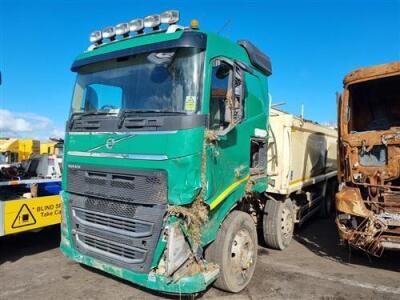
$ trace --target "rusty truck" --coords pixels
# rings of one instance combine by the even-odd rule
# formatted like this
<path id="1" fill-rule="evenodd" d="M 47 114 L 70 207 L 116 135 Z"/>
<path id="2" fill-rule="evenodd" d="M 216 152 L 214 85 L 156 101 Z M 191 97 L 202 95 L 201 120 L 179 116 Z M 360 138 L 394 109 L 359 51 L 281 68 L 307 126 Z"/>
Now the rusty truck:
<path id="1" fill-rule="evenodd" d="M 386 64 L 357 69 L 349 73 L 344 79 L 344 90 L 343 95 L 338 94 L 338 125 L 339 131 L 338 154 L 338 167 L 339 191 L 336 195 L 336 207 L 338 212 L 336 220 L 340 238 L 344 243 L 379 257 L 385 249 L 400 249 L 400 103 L 397 99 L 400 95 L 400 61 Z"/>

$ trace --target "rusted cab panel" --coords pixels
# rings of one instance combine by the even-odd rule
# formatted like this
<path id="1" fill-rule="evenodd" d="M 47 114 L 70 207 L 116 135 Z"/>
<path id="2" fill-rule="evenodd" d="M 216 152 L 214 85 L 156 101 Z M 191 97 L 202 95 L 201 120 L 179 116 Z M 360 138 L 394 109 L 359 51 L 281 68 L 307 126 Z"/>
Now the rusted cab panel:
<path id="1" fill-rule="evenodd" d="M 385 248 L 400 248 L 400 62 L 358 69 L 348 74 L 344 80 L 344 91 L 338 102 L 338 116 L 339 136 L 338 151 L 339 165 L 338 176 L 342 187 L 336 196 L 336 206 L 339 213 L 336 221 L 338 226 L 341 239 L 353 246 L 364 250 L 374 255 L 379 256 Z"/>

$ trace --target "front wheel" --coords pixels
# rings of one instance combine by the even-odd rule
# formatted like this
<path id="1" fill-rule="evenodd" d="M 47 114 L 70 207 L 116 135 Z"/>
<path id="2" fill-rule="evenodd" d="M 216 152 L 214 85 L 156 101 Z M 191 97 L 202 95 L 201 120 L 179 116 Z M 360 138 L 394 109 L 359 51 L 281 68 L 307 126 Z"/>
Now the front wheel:
<path id="1" fill-rule="evenodd" d="M 222 224 L 216 239 L 206 250 L 205 256 L 207 261 L 213 262 L 218 264 L 220 268 L 220 277 L 215 281 L 214 286 L 225 291 L 236 293 L 244 289 L 250 281 L 254 273 L 257 256 L 257 234 L 255 224 L 253 220 L 247 213 L 240 211 L 233 211 L 227 217 Z"/>

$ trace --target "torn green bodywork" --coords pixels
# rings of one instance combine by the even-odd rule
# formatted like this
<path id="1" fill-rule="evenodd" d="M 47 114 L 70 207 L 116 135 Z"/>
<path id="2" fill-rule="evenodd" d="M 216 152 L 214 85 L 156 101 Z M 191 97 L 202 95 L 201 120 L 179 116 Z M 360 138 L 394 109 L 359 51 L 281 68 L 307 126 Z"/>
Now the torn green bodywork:
<path id="1" fill-rule="evenodd" d="M 205 204 L 210 208 L 216 199 L 220 201 L 213 209 L 209 209 L 208 219 L 201 227 L 200 245 L 204 247 L 215 239 L 221 224 L 228 214 L 245 195 L 248 189 L 257 192 L 266 191 L 267 177 L 259 178 L 249 184 L 250 158 L 250 140 L 254 135 L 254 128 L 267 130 L 269 107 L 267 77 L 253 67 L 252 73 L 245 73 L 246 94 L 244 102 L 244 120 L 224 137 L 212 142 L 205 142 L 205 127 L 200 127 L 153 135 L 135 135 L 134 131 L 125 135 L 133 135 L 110 149 L 103 147 L 95 151 L 106 153 L 131 153 L 149 155 L 165 155 L 168 159 L 162 160 L 150 160 L 122 159 L 107 157 L 80 157 L 68 155 L 70 151 L 86 152 L 104 143 L 108 138 L 122 138 L 121 134 L 111 133 L 76 135 L 66 133 L 64 151 L 64 166 L 71 164 L 82 164 L 109 167 L 156 170 L 165 170 L 168 175 L 168 206 L 173 207 L 185 207 L 191 204 L 200 193 Z M 196 293 L 204 290 L 218 277 L 218 269 L 180 278 L 178 282 L 171 282 L 171 280 L 153 271 L 149 273 L 139 273 L 115 266 L 81 254 L 73 246 L 69 212 L 63 209 L 63 217 L 61 251 L 70 259 L 104 271 L 118 277 L 148 288 L 168 293 Z M 218 56 L 243 62 L 250 66 L 251 62 L 246 52 L 241 46 L 213 33 L 203 32 L 207 37 L 204 62 L 201 107 L 201 114 L 208 115 L 211 80 L 211 61 Z M 82 59 L 115 51 L 180 38 L 182 31 L 170 34 L 161 33 L 142 36 L 111 43 L 80 55 L 77 59 Z M 156 269 L 166 248 L 166 242 L 162 232 L 152 258 L 151 268 Z M 166 215 L 165 225 L 173 218 L 185 219 L 184 215 Z M 63 191 L 62 196 L 64 209 L 68 207 L 68 193 Z M 63 177 L 63 188 L 65 191 L 68 168 L 64 168 Z M 240 180 L 243 180 L 222 198 L 221 197 L 226 190 Z M 203 176 L 206 182 L 202 182 L 202 171 L 206 172 Z"/>
<path id="2" fill-rule="evenodd" d="M 196 274 L 197 275 L 182 278 L 177 282 L 172 282 L 166 277 L 153 273 L 137 273 L 105 263 L 91 257 L 80 254 L 68 245 L 66 245 L 62 242 L 60 247 L 63 254 L 71 259 L 75 261 L 103 271 L 112 275 L 126 280 L 147 288 L 167 293 L 178 294 L 191 294 L 200 292 L 206 289 L 218 276 L 218 269 L 209 272 Z"/>

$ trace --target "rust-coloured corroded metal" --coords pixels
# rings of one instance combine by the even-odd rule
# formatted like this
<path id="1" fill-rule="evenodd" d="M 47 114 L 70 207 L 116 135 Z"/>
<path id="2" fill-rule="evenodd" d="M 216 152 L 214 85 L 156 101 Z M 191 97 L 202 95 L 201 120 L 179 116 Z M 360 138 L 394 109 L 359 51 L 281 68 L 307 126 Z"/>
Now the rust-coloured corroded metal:
<path id="1" fill-rule="evenodd" d="M 353 71 L 346 75 L 343 82 L 345 86 L 346 85 L 352 83 L 368 80 L 375 79 L 383 77 L 392 76 L 400 73 L 400 62 L 394 62 L 392 63 L 379 65 L 368 67 L 360 68 Z"/>
<path id="2" fill-rule="evenodd" d="M 341 191 L 336 194 L 336 209 L 341 212 L 354 215 L 361 217 L 368 217 L 373 213 L 367 209 L 361 196 L 360 192 L 358 188 L 344 187 Z"/>
<path id="3" fill-rule="evenodd" d="M 371 124 L 367 123 L 369 112 L 372 116 L 379 108 L 371 106 L 370 99 L 377 96 L 366 93 L 359 97 L 357 106 L 351 106 L 351 100 L 354 95 L 353 91 L 360 88 L 360 84 L 366 85 L 379 83 L 379 88 L 386 93 L 386 82 L 392 80 L 390 92 L 387 97 L 393 103 L 400 98 L 400 93 L 397 94 L 398 89 L 393 89 L 393 80 L 398 80 L 400 85 L 400 61 L 387 64 L 358 69 L 349 73 L 344 79 L 344 95 L 338 99 L 338 127 L 339 131 L 338 160 L 338 176 L 341 183 L 341 189 L 336 196 L 336 206 L 338 213 L 337 224 L 341 240 L 356 248 L 362 249 L 373 255 L 380 256 L 385 248 L 400 249 L 400 126 L 392 120 L 382 118 L 378 121 L 390 123 L 386 128 L 373 130 Z M 385 161 L 380 161 L 380 154 L 373 155 L 373 159 L 379 160 L 371 164 L 362 164 L 361 157 L 366 154 L 369 159 L 373 150 L 385 152 Z M 379 107 L 380 111 L 397 109 L 398 105 L 393 107 Z M 354 130 L 355 124 L 365 126 L 364 130 Z M 356 107 L 360 111 L 350 111 L 355 109 Z M 379 100 L 374 102 L 379 106 Z M 372 90 L 367 88 L 366 92 Z"/>

